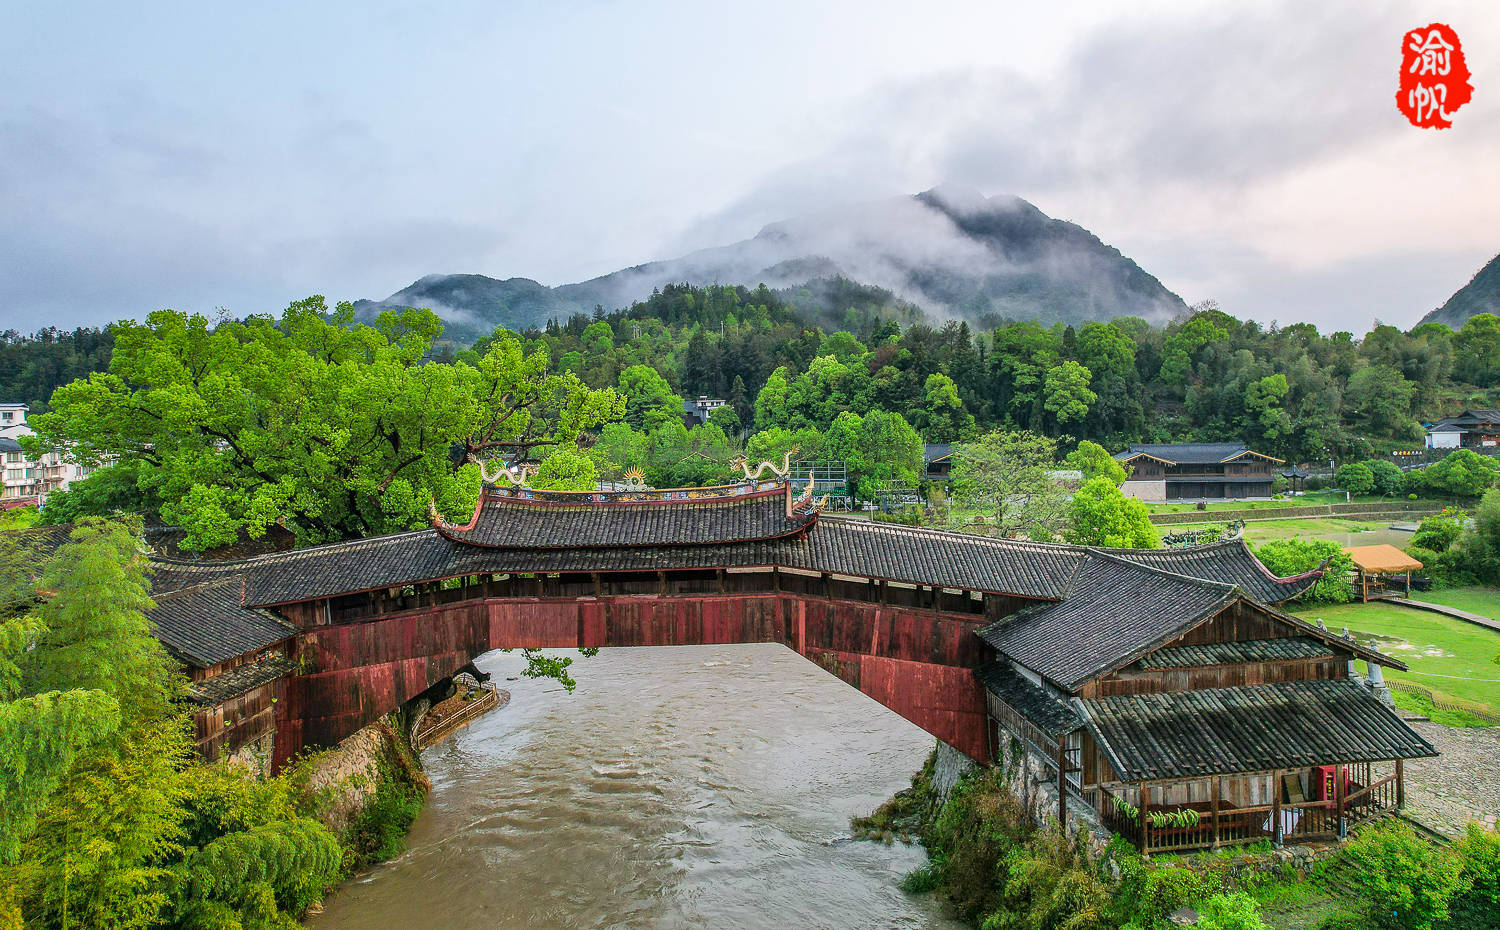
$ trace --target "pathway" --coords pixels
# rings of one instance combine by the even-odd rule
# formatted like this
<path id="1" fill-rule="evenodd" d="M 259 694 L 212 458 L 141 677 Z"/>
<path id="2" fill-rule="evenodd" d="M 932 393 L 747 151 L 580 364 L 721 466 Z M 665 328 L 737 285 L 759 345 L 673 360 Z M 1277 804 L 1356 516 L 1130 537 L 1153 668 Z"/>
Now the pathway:
<path id="1" fill-rule="evenodd" d="M 1392 595 L 1383 595 L 1374 599 L 1408 607 L 1436 612 L 1500 632 L 1500 621 L 1487 617 L 1444 605 Z"/>

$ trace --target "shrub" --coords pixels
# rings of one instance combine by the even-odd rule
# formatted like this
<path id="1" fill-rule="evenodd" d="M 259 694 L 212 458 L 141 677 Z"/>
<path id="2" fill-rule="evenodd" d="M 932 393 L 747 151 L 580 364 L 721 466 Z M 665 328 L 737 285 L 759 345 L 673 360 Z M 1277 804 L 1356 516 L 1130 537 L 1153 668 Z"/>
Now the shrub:
<path id="1" fill-rule="evenodd" d="M 1439 553 L 1415 544 L 1407 547 L 1404 551 L 1413 558 L 1422 563 L 1424 570 L 1435 580 L 1440 580 L 1437 575 Z"/>
<path id="2" fill-rule="evenodd" d="M 1484 831 L 1476 824 L 1470 823 L 1467 827 L 1465 836 L 1455 844 L 1454 849 L 1462 865 L 1465 878 L 1471 886 L 1468 897 L 1493 910 L 1500 910 L 1500 834 Z"/>
<path id="3" fill-rule="evenodd" d="M 1257 903 L 1250 896 L 1242 893 L 1216 895 L 1208 899 L 1200 909 L 1199 930 L 1266 930 L 1266 924 L 1261 920 Z"/>
<path id="4" fill-rule="evenodd" d="M 1359 871 L 1368 908 L 1367 916 L 1371 926 L 1403 930 L 1427 930 L 1449 917 L 1449 901 L 1465 890 L 1467 883 L 1459 856 L 1435 849 L 1401 824 L 1387 823 L 1368 828 L 1347 845 L 1343 853 L 1344 861 Z"/>
<path id="5" fill-rule="evenodd" d="M 389 859 L 401 854 L 405 849 L 407 832 L 422 808 L 423 800 L 421 792 L 414 786 L 383 772 L 376 792 L 353 825 L 351 844 L 355 854 L 357 866 Z"/>
<path id="6" fill-rule="evenodd" d="M 1400 494 L 1404 488 L 1404 474 L 1400 468 L 1392 462 L 1381 459 L 1371 459 L 1363 463 L 1372 472 L 1374 493 L 1384 496 Z"/>
<path id="7" fill-rule="evenodd" d="M 1441 513 L 1426 517 L 1422 520 L 1412 540 L 1412 545 L 1440 553 L 1445 551 L 1462 535 L 1464 523 L 1469 516 L 1465 511 L 1453 508 L 1445 508 Z"/>
<path id="8" fill-rule="evenodd" d="M 934 860 L 928 862 L 906 874 L 900 882 L 900 889 L 909 894 L 918 894 L 931 892 L 942 886 L 945 882 L 944 871 L 941 862 Z"/>
<path id="9" fill-rule="evenodd" d="M 1368 494 L 1375 486 L 1374 474 L 1368 466 L 1362 463 L 1352 463 L 1338 467 L 1335 477 L 1339 488 L 1355 495 Z"/>
<path id="10" fill-rule="evenodd" d="M 1111 900 L 1109 892 L 1089 861 L 1082 836 L 1069 836 L 1062 830 L 1055 827 L 1037 833 L 1023 846 L 1013 848 L 998 865 L 997 880 L 1003 887 L 999 906 L 982 921 L 981 928 L 1064 928 L 1068 930 L 1108 930 L 1114 925 L 1105 917 Z"/>
<path id="11" fill-rule="evenodd" d="M 1315 569 L 1326 559 L 1328 564 L 1324 574 L 1312 588 L 1298 599 L 1301 603 L 1345 603 L 1352 597 L 1346 579 L 1353 566 L 1352 561 L 1339 544 L 1325 540 L 1299 539 L 1270 540 L 1256 550 L 1256 556 L 1274 574 L 1285 577 Z"/>

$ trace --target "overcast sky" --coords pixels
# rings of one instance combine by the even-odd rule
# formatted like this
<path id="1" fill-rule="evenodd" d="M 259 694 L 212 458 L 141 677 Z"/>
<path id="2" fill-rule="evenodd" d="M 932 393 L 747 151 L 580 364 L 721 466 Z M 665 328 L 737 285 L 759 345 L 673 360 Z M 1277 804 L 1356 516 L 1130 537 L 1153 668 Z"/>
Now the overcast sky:
<path id="1" fill-rule="evenodd" d="M 1363 331 L 1374 318 L 1408 327 L 1465 282 L 1500 246 L 1500 5 L 1490 2 L 1259 4 L 1163 2 L 766 2 L 722 12 L 714 3 L 360 3 L 7 3 L 0 21 L 0 329 L 103 322 L 165 308 L 267 313 L 314 292 L 333 299 L 386 296 L 428 272 L 473 272 L 560 284 L 750 236 L 767 222 L 827 206 L 919 191 L 946 182 L 1017 195 L 1094 231 L 1190 302 L 1212 297 L 1237 316 Z M 1394 106 L 1402 33 L 1435 20 L 1453 25 L 1465 47 L 1476 93 L 1446 132 L 1411 128 Z"/>

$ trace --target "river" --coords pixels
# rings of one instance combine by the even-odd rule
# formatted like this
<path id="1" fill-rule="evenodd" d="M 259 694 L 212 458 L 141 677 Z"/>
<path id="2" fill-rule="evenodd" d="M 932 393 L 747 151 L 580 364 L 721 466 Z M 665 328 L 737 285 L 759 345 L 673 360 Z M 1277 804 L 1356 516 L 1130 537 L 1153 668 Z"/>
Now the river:
<path id="1" fill-rule="evenodd" d="M 411 833 L 407 853 L 347 882 L 329 897 L 314 930 L 414 930 L 418 928 L 830 928 L 900 927 L 958 929 L 928 897 L 909 898 L 896 887 L 900 876 L 926 860 L 921 847 L 846 840 L 850 815 L 865 814 L 906 784 L 934 744 L 924 732 L 780 645 L 612 648 L 573 663 L 579 688 L 570 696 L 554 682 L 506 681 L 525 665 L 518 655 L 489 653 L 476 663 L 512 693 L 512 702 L 422 755 L 434 788 Z"/>

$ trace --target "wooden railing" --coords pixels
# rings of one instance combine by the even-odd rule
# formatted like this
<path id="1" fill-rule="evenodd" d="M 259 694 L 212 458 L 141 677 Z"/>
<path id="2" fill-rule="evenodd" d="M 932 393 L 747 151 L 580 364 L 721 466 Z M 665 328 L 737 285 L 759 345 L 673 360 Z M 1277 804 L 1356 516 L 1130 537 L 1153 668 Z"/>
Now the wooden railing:
<path id="1" fill-rule="evenodd" d="M 434 720 L 424 720 L 415 737 L 415 748 L 419 751 L 439 742 L 500 704 L 498 687 L 491 682 L 480 686 L 480 694 L 464 704 L 455 712 Z"/>
<path id="2" fill-rule="evenodd" d="M 1349 825 L 1356 825 L 1396 811 L 1400 802 L 1398 776 L 1394 774 L 1352 793 L 1345 799 L 1346 813 Z"/>

